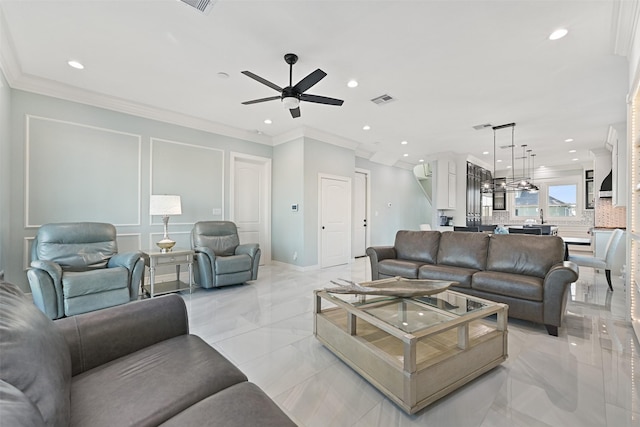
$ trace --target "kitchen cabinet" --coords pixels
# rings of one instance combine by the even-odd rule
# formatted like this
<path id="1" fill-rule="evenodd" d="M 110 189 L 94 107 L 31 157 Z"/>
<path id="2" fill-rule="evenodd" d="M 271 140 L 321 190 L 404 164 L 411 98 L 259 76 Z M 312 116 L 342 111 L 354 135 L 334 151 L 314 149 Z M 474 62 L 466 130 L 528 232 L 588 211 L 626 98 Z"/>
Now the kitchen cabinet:
<path id="1" fill-rule="evenodd" d="M 507 210 L 507 205 L 506 190 L 500 189 L 503 184 L 506 184 L 506 178 L 496 178 L 494 181 L 494 190 L 492 200 L 493 198 L 493 210 Z"/>
<path id="2" fill-rule="evenodd" d="M 594 174 L 594 170 L 585 170 L 585 209 L 594 209 L 595 205 L 595 193 Z"/>
<path id="3" fill-rule="evenodd" d="M 436 167 L 436 191 L 436 209 L 441 210 L 447 210 L 456 209 L 456 186 L 457 182 L 456 175 L 456 165 L 455 161 L 445 159 L 437 160 Z"/>
<path id="4" fill-rule="evenodd" d="M 491 217 L 491 195 L 482 193 L 483 184 L 492 180 L 491 172 L 473 163 L 467 162 L 466 189 L 466 226 L 470 227 L 482 225 L 482 216 Z"/>

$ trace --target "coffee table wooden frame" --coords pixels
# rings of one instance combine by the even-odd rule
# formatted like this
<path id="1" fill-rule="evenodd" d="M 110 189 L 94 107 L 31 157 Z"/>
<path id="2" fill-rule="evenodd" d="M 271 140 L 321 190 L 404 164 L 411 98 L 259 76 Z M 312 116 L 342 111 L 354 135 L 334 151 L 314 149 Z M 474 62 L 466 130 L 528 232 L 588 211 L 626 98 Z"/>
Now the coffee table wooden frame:
<path id="1" fill-rule="evenodd" d="M 390 298 L 375 298 L 364 306 L 355 306 L 323 290 L 316 290 L 314 306 L 314 334 L 321 343 L 409 414 L 416 412 L 500 364 L 507 358 L 507 305 L 469 296 L 452 291 L 443 292 L 458 295 L 471 301 L 483 303 L 485 307 L 460 315 L 456 315 L 412 299 L 426 310 L 432 310 L 450 317 L 448 320 L 412 333 L 407 333 L 361 309 L 389 303 Z M 497 314 L 497 321 L 488 321 L 484 318 Z M 330 307 L 322 308 L 323 301 Z"/>

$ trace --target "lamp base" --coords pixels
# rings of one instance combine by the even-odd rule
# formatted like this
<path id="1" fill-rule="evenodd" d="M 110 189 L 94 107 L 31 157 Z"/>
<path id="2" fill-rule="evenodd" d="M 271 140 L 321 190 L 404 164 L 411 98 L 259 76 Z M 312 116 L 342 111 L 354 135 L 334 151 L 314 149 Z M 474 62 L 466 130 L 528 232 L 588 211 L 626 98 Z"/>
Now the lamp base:
<path id="1" fill-rule="evenodd" d="M 162 253 L 170 252 L 173 247 L 175 246 L 176 242 L 167 238 L 164 238 L 156 243 L 156 245 L 160 248 Z"/>

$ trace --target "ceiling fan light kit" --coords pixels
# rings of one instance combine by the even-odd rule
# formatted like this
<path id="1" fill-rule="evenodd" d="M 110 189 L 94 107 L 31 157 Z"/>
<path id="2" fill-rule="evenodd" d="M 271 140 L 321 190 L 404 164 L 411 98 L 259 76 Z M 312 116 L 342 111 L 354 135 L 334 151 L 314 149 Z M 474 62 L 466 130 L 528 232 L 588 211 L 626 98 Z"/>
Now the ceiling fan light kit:
<path id="1" fill-rule="evenodd" d="M 289 109 L 293 118 L 300 117 L 300 110 L 299 105 L 300 101 L 312 102 L 320 104 L 342 106 L 343 100 L 316 95 L 306 94 L 305 92 L 316 84 L 327 75 L 323 70 L 317 69 L 302 79 L 294 86 L 292 82 L 292 73 L 293 65 L 298 61 L 298 55 L 291 53 L 284 55 L 285 63 L 289 64 L 289 86 L 282 88 L 275 84 L 249 71 L 242 71 L 243 74 L 279 92 L 280 96 L 275 96 L 246 101 L 241 104 L 247 105 L 269 101 L 280 99 L 285 107 Z"/>

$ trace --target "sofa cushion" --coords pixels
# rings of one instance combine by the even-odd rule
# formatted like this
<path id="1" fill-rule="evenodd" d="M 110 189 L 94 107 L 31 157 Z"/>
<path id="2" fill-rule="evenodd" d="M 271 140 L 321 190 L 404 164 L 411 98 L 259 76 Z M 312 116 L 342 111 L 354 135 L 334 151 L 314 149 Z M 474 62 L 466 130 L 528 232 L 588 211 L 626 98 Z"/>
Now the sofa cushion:
<path id="1" fill-rule="evenodd" d="M 442 264 L 479 270 L 484 270 L 486 266 L 490 236 L 485 233 L 447 231 L 442 233 L 438 250 L 437 263 Z"/>
<path id="2" fill-rule="evenodd" d="M 486 270 L 518 274 L 543 278 L 555 264 L 563 262 L 565 248 L 563 240 L 556 236 L 543 236 L 510 234 L 505 235 L 493 235 L 490 240 Z"/>
<path id="3" fill-rule="evenodd" d="M 394 245 L 398 259 L 417 261 L 424 263 L 436 264 L 438 249 L 440 238 L 440 232 L 436 231 L 415 231 L 401 230 L 396 233 L 395 243 Z"/>
<path id="4" fill-rule="evenodd" d="M 473 275 L 471 287 L 475 290 L 533 301 L 543 301 L 543 279 L 536 277 L 519 274 L 497 272 L 491 271 L 483 271 Z"/>
<path id="5" fill-rule="evenodd" d="M 378 263 L 378 271 L 380 275 L 391 276 L 391 277 L 400 276 L 405 278 L 414 279 L 418 279 L 418 269 L 424 263 L 400 259 L 386 259 Z"/>
<path id="6" fill-rule="evenodd" d="M 50 320 L 14 285 L 0 281 L 0 358 L 0 379 L 10 384 L 22 392 L 37 408 L 45 424 L 51 426 L 65 426 L 69 424 L 70 408 L 70 389 L 71 367 L 69 350 L 63 337 Z"/>
<path id="7" fill-rule="evenodd" d="M 71 397 L 73 404 L 71 414 L 71 426 L 93 426 L 91 427 L 132 425 L 141 426 L 156 426 L 203 399 L 240 382 L 246 381 L 246 376 L 215 350 L 198 337 L 191 335 L 182 335 L 150 346 L 89 370 L 72 378 Z"/>
<path id="8" fill-rule="evenodd" d="M 296 426 L 268 396 L 255 384 L 244 382 L 232 386 L 213 395 L 193 405 L 161 425 L 163 427 L 203 426 L 238 427 L 256 426 L 265 427 L 279 427 Z"/>
<path id="9" fill-rule="evenodd" d="M 418 277 L 420 279 L 445 280 L 459 282 L 456 286 L 463 288 L 471 288 L 471 281 L 473 274 L 479 271 L 479 270 L 460 267 L 455 267 L 444 265 L 424 265 L 419 268 Z"/>
<path id="10" fill-rule="evenodd" d="M 15 427 L 45 427 L 44 421 L 38 409 L 23 392 L 6 382 L 0 380 L 0 425 Z"/>

